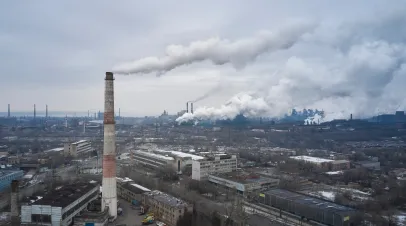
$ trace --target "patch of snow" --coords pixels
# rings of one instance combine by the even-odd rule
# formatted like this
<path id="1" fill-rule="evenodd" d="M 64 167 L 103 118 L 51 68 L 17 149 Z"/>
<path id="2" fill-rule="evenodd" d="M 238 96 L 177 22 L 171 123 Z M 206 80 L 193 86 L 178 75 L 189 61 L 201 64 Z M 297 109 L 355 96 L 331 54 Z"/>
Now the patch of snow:
<path id="1" fill-rule="evenodd" d="M 395 217 L 397 221 L 397 225 L 401 226 L 405 226 L 406 224 L 406 215 L 396 215 Z"/>
<path id="2" fill-rule="evenodd" d="M 335 161 L 333 160 L 320 158 L 316 157 L 306 156 L 294 156 L 289 158 L 292 158 L 290 159 L 301 160 L 306 162 L 317 163 L 322 163 Z"/>
<path id="3" fill-rule="evenodd" d="M 331 172 L 326 172 L 326 174 L 331 175 L 336 175 L 343 174 L 343 171 L 329 171 Z"/>
<path id="4" fill-rule="evenodd" d="M 130 184 L 135 187 L 136 187 L 141 190 L 146 192 L 150 192 L 151 190 L 140 185 L 136 184 Z"/>
<path id="5" fill-rule="evenodd" d="M 322 191 L 318 193 L 324 198 L 331 201 L 334 201 L 335 199 L 336 194 L 334 192 L 330 192 Z"/>

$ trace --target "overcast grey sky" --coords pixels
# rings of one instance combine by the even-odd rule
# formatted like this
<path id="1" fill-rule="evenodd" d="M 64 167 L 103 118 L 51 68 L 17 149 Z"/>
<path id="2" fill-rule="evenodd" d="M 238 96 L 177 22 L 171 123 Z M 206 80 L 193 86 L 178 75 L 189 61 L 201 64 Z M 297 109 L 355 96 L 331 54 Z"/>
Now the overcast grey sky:
<path id="1" fill-rule="evenodd" d="M 103 109 L 103 74 L 121 62 L 130 61 L 149 56 L 163 56 L 166 46 L 173 44 L 186 45 L 192 41 L 203 40 L 217 36 L 232 40 L 249 37 L 262 30 L 272 30 L 292 21 L 311 20 L 323 25 L 317 32 L 321 43 L 326 40 L 330 41 L 346 33 L 329 32 L 329 28 L 335 28 L 351 24 L 359 24 L 382 15 L 390 15 L 404 9 L 406 1 L 350 0 L 277 0 L 207 0 L 203 1 L 191 0 L 125 0 L 119 1 L 97 0 L 81 1 L 77 0 L 65 1 L 37 0 L 39 1 L 4 1 L 0 3 L 0 63 L 1 67 L 0 80 L 0 111 L 6 111 L 8 102 L 12 104 L 13 110 L 29 110 L 35 102 L 39 108 L 48 103 L 50 110 L 82 111 Z M 322 50 L 315 47 L 313 52 L 310 44 L 303 48 L 297 46 L 294 50 L 264 57 L 239 71 L 230 65 L 215 66 L 206 61 L 177 68 L 158 78 L 154 75 L 116 76 L 116 107 L 120 107 L 124 115 L 158 115 L 165 109 L 172 113 L 179 111 L 185 107 L 185 102 L 200 96 L 221 82 L 226 87 L 214 95 L 200 102 L 199 105 L 219 106 L 235 94 L 249 89 L 257 83 L 272 82 L 268 77 L 277 69 L 286 64 L 288 58 L 296 55 L 316 58 L 331 54 L 326 50 Z M 405 38 L 404 31 L 399 38 Z"/>

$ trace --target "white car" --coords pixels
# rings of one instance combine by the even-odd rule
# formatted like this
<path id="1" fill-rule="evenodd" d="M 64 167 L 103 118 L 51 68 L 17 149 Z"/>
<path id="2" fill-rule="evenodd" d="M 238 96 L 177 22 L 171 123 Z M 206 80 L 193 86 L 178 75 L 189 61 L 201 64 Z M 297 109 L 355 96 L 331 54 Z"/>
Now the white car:
<path id="1" fill-rule="evenodd" d="M 162 222 L 157 221 L 156 224 L 158 226 L 166 226 L 166 224 Z"/>

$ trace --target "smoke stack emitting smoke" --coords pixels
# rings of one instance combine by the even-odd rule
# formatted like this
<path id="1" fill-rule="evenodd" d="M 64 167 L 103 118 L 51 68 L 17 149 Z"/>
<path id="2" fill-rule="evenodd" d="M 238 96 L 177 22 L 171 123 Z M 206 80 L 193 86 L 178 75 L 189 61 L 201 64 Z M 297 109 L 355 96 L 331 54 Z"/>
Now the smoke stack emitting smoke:
<path id="1" fill-rule="evenodd" d="M 203 61 L 210 61 L 216 65 L 231 64 L 237 69 L 243 68 L 249 63 L 255 61 L 258 56 L 280 50 L 287 51 L 290 56 L 282 66 L 271 61 L 268 63 L 281 69 L 276 74 L 262 78 L 260 87 L 255 87 L 249 92 L 243 92 L 234 96 L 226 103 L 217 108 L 211 107 L 199 107 L 192 113 L 187 109 L 186 113 L 177 119 L 178 122 L 200 119 L 231 119 L 240 114 L 247 116 L 264 117 L 281 117 L 293 108 L 324 109 L 328 111 L 323 119 L 317 117 L 308 120 L 329 120 L 336 118 L 346 118 L 350 112 L 365 117 L 379 113 L 383 108 L 386 113 L 392 111 L 399 106 L 405 107 L 406 103 L 402 97 L 403 87 L 406 81 L 406 30 L 396 25 L 406 23 L 406 14 L 402 12 L 357 23 L 334 27 L 329 25 L 325 27 L 302 23 L 292 26 L 286 26 L 276 32 L 264 32 L 252 38 L 234 41 L 216 38 L 193 42 L 188 46 L 172 45 L 167 47 L 165 57 L 148 57 L 129 63 L 118 65 L 113 71 L 121 74 L 142 73 L 153 73 L 162 74 L 181 66 Z M 194 102 L 207 98 L 213 91 L 209 93 L 189 102 Z M 291 48 L 295 43 L 298 47 L 294 53 Z M 281 56 L 286 57 L 285 53 Z"/>
<path id="2" fill-rule="evenodd" d="M 404 111 L 406 103 L 403 93 L 404 89 L 401 84 L 406 84 L 406 29 L 401 29 L 396 25 L 406 23 L 406 14 L 402 12 L 398 14 L 392 14 L 365 22 L 343 26 L 336 28 L 329 27 L 328 34 L 322 29 L 317 29 L 311 34 L 307 36 L 305 41 L 299 41 L 301 53 L 307 50 L 306 54 L 296 54 L 286 60 L 276 75 L 263 78 L 262 86 L 256 87 L 251 91 L 238 94 L 219 107 L 201 107 L 195 110 L 193 114 L 187 113 L 177 119 L 179 123 L 191 120 L 206 119 L 233 119 L 240 113 L 246 116 L 265 117 L 281 117 L 294 108 L 300 109 L 307 108 L 328 110 L 324 118 L 317 116 L 309 120 L 316 123 L 339 118 L 347 118 L 350 113 L 369 117 L 377 114 L 393 112 L 399 109 L 399 104 Z"/>
<path id="3" fill-rule="evenodd" d="M 288 49 L 300 39 L 302 35 L 310 31 L 316 27 L 313 23 L 299 23 L 286 26 L 275 32 L 263 31 L 254 37 L 235 41 L 231 41 L 226 39 L 221 39 L 217 37 L 202 41 L 196 41 L 187 46 L 177 45 L 172 45 L 168 46 L 164 57 L 148 57 L 132 62 L 120 64 L 113 68 L 113 72 L 119 74 L 156 73 L 159 75 L 172 70 L 178 67 L 207 60 L 216 65 L 221 65 L 230 63 L 236 68 L 242 68 L 248 63 L 253 61 L 262 54 L 272 52 L 283 49 Z"/>
<path id="4" fill-rule="evenodd" d="M 117 217 L 117 203 L 116 180 L 116 157 L 115 134 L 114 104 L 114 77 L 112 72 L 106 72 L 105 83 L 105 92 L 104 115 L 104 136 L 103 159 L 103 178 L 102 185 L 103 189 L 102 196 L 102 212 L 108 205 L 109 214 L 113 217 Z"/>

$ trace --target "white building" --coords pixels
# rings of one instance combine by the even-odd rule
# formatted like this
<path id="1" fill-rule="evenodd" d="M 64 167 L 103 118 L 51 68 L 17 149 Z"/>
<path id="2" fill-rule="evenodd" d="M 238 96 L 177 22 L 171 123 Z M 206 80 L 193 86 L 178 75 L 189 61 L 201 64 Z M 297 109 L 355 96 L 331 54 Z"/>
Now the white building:
<path id="1" fill-rule="evenodd" d="M 322 168 L 328 170 L 345 170 L 350 168 L 350 162 L 347 160 L 334 160 L 321 158 L 308 156 L 292 156 L 291 159 L 298 161 L 306 162 L 307 163 L 312 164 L 320 168 Z"/>
<path id="2" fill-rule="evenodd" d="M 166 151 L 162 150 L 148 151 L 144 151 L 138 150 L 133 152 L 133 160 L 137 163 L 142 165 L 146 165 L 153 168 L 161 168 L 169 166 L 178 172 L 181 173 L 185 167 L 191 167 L 194 160 L 200 160 L 204 159 L 204 157 L 188 153 L 177 151 Z"/>
<path id="3" fill-rule="evenodd" d="M 76 157 L 76 156 L 90 152 L 94 150 L 92 147 L 90 142 L 86 140 L 80 140 L 80 141 L 72 143 L 66 143 L 64 146 L 64 155 L 67 156 L 71 156 Z"/>
<path id="4" fill-rule="evenodd" d="M 28 205 L 21 205 L 21 225 L 33 225 L 66 226 L 71 224 L 74 217 L 79 213 L 86 208 L 88 204 L 99 196 L 99 185 L 90 183 L 76 183 L 78 184 L 66 185 L 56 188 L 41 199 Z"/>
<path id="5" fill-rule="evenodd" d="M 154 168 L 162 168 L 175 161 L 176 160 L 172 157 L 159 154 L 157 154 L 150 152 L 137 150 L 133 152 L 133 161 L 139 164 L 148 166 Z"/>
<path id="6" fill-rule="evenodd" d="M 193 160 L 192 167 L 192 179 L 197 180 L 202 180 L 207 179 L 209 174 L 218 173 L 225 173 L 232 172 L 237 170 L 237 157 L 234 155 L 220 155 L 212 157 L 211 157 L 195 160 Z"/>

